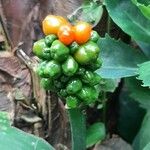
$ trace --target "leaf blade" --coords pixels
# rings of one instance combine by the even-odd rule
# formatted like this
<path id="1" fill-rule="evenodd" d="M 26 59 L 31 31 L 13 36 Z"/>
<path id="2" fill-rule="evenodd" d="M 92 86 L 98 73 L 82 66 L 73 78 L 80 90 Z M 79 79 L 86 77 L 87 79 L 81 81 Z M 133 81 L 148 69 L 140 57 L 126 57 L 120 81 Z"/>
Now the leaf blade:
<path id="1" fill-rule="evenodd" d="M 11 127 L 8 120 L 9 120 L 8 115 L 8 114 L 1 112 L 0 113 L 0 149 L 9 150 L 27 150 L 25 149 L 32 150 L 37 150 L 41 149 L 48 150 L 54 150 L 54 148 L 49 144 L 41 138 L 35 136 L 28 133 L 26 133 L 14 127 Z"/>
<path id="2" fill-rule="evenodd" d="M 149 131 L 150 123 L 150 112 L 148 111 L 144 118 L 141 128 L 139 132 L 134 140 L 133 145 L 133 149 L 138 150 L 143 150 L 143 149 L 150 141 L 150 129 Z"/>
<path id="3" fill-rule="evenodd" d="M 83 113 L 82 113 L 80 109 L 76 108 L 72 109 L 68 109 L 69 120 L 70 122 L 71 128 L 72 144 L 72 150 L 85 150 L 86 148 L 86 141 L 85 143 L 86 139 L 85 141 L 86 137 L 86 133 L 85 118 Z"/>
<path id="4" fill-rule="evenodd" d="M 143 150 L 149 150 L 150 148 L 150 143 L 148 143 L 144 148 Z"/>
<path id="5" fill-rule="evenodd" d="M 146 6 L 145 4 L 140 3 L 136 0 L 132 0 L 132 1 L 140 10 L 146 18 L 150 19 L 150 5 Z"/>
<path id="6" fill-rule="evenodd" d="M 125 81 L 125 85 L 127 89 L 128 89 L 130 93 L 130 97 L 137 101 L 138 102 L 139 102 L 142 107 L 146 109 L 149 109 L 150 105 L 150 93 L 148 88 L 147 87 L 143 87 L 141 86 L 141 82 L 137 80 L 135 79 L 137 78 L 126 78 Z"/>
<path id="7" fill-rule="evenodd" d="M 132 37 L 136 40 L 139 40 L 148 43 L 150 42 L 150 20 L 146 19 L 137 7 L 129 0 L 115 0 L 109 1 L 111 0 L 105 0 L 105 4 L 109 14 L 113 20 L 121 29 Z"/>
<path id="8" fill-rule="evenodd" d="M 99 56 L 102 60 L 103 61 L 102 66 L 101 68 L 97 70 L 97 74 L 98 73 L 104 78 L 108 78 L 115 79 L 125 77 L 133 76 L 137 75 L 137 68 L 138 70 L 137 64 L 139 64 L 147 60 L 147 59 L 143 53 L 137 50 L 132 48 L 126 44 L 120 41 L 117 41 L 111 38 L 107 35 L 106 34 L 105 38 L 100 38 L 98 42 L 98 44 L 101 50 L 101 52 Z"/>
<path id="9" fill-rule="evenodd" d="M 142 80 L 143 84 L 142 86 L 146 87 L 146 86 L 150 87 L 150 61 L 146 61 L 148 62 L 145 62 L 139 65 L 139 67 L 138 71 L 139 75 L 138 79 L 141 80 Z"/>
<path id="10" fill-rule="evenodd" d="M 105 127 L 103 123 L 99 122 L 95 123 L 88 128 L 86 134 L 87 135 L 86 138 L 86 142 L 87 148 L 91 147 L 92 146 L 98 142 L 103 140 L 104 139 L 106 135 L 105 131 Z"/>

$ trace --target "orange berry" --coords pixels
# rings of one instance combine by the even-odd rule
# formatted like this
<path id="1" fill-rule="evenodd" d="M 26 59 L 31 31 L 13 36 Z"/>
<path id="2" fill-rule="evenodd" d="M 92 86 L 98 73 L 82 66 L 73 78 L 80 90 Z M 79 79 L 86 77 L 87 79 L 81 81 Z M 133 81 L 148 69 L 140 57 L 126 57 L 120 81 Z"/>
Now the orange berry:
<path id="1" fill-rule="evenodd" d="M 59 34 L 57 34 L 60 41 L 66 45 L 70 45 L 74 40 L 74 33 L 73 28 L 71 24 L 64 24 L 66 25 L 63 25 L 59 28 L 58 33 Z"/>
<path id="2" fill-rule="evenodd" d="M 81 22 L 79 22 L 74 26 L 75 40 L 78 44 L 81 44 L 85 43 L 90 39 L 91 35 L 92 27 L 89 23 L 80 21 Z"/>
<path id="3" fill-rule="evenodd" d="M 49 16 L 45 16 L 47 17 L 43 20 L 42 25 L 43 31 L 45 35 L 53 34 L 57 34 L 58 30 L 59 29 L 61 25 L 66 24 L 69 22 L 64 18 L 60 16 L 51 15 L 47 15 Z"/>

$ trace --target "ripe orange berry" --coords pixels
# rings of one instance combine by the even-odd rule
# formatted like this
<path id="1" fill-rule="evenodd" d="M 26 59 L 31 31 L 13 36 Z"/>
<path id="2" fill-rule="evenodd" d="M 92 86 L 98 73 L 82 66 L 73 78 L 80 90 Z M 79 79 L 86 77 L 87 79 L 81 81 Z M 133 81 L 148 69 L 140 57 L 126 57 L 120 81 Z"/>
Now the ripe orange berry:
<path id="1" fill-rule="evenodd" d="M 42 25 L 43 31 L 45 35 L 53 34 L 57 34 L 59 27 L 64 24 L 67 24 L 68 22 L 66 19 L 60 16 L 51 15 L 47 15 L 49 16 L 45 16 L 47 17 L 43 20 Z"/>
<path id="2" fill-rule="evenodd" d="M 66 45 L 70 45 L 74 40 L 74 33 L 73 28 L 71 24 L 64 24 L 66 25 L 63 25 L 59 28 L 58 33 L 59 34 L 57 34 L 60 41 Z"/>
<path id="3" fill-rule="evenodd" d="M 81 44 L 85 43 L 90 39 L 91 35 L 92 27 L 89 23 L 80 21 L 81 22 L 79 22 L 74 26 L 75 40 L 78 44 Z"/>

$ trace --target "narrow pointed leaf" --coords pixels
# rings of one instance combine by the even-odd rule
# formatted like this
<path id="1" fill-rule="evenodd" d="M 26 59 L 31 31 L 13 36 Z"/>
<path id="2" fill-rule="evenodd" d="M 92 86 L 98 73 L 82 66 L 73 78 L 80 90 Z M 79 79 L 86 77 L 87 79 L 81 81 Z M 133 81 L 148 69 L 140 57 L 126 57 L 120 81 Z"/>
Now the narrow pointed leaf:
<path id="1" fill-rule="evenodd" d="M 68 111 L 69 119 L 71 127 L 72 143 L 72 150 L 85 150 L 86 148 L 86 133 L 85 118 L 84 114 L 82 113 L 80 109 L 76 108 L 74 109 L 68 109 Z"/>

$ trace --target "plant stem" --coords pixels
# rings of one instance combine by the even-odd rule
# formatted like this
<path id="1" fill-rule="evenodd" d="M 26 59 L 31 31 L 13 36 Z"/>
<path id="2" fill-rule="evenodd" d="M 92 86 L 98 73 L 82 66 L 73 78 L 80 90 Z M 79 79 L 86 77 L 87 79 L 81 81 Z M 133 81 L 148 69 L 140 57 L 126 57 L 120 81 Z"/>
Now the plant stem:
<path id="1" fill-rule="evenodd" d="M 106 124 L 106 92 L 103 92 L 102 95 L 102 100 L 103 108 L 103 112 L 102 116 L 104 124 Z"/>
<path id="2" fill-rule="evenodd" d="M 72 150 L 85 150 L 86 148 L 86 132 L 85 117 L 81 110 L 77 108 L 75 109 L 68 109 L 69 121 L 70 121 L 71 129 L 72 145 Z"/>
<path id="3" fill-rule="evenodd" d="M 108 14 L 107 25 L 107 33 L 110 34 L 111 26 L 111 19 L 109 15 Z"/>

